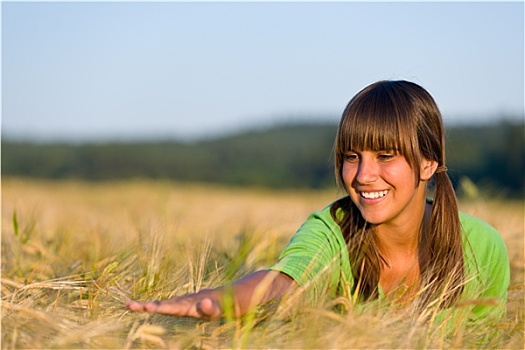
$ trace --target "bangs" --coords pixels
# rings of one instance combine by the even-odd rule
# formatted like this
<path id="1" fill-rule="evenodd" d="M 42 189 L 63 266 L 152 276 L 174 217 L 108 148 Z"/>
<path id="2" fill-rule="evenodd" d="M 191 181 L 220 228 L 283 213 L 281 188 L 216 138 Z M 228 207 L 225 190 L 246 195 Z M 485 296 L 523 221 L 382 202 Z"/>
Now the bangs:
<path id="1" fill-rule="evenodd" d="M 414 159 L 415 151 L 418 147 L 416 134 L 412 120 L 413 108 L 410 100 L 385 89 L 377 89 L 356 97 L 348 106 L 338 132 L 338 146 L 336 151 L 343 155 L 349 151 L 392 151 L 405 157 L 411 164 Z"/>
<path id="2" fill-rule="evenodd" d="M 375 151 L 392 151 L 403 154 L 405 153 L 400 144 L 399 133 L 398 126 L 394 119 L 388 116 L 372 113 L 367 115 L 359 114 L 359 118 L 350 118 L 343 128 L 340 132 L 341 142 L 341 152 L 345 153 L 349 151 L 362 151 L 366 150 Z"/>

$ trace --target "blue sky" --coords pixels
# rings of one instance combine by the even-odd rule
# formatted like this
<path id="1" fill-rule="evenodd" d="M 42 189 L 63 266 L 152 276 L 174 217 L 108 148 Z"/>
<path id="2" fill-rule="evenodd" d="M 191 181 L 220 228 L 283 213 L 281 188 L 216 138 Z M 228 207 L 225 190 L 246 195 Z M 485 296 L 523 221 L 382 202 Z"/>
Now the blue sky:
<path id="1" fill-rule="evenodd" d="M 146 3 L 134 2 L 54 2 L 2 2 L 2 135 L 6 136 L 45 140 L 86 140 L 164 137 L 188 138 L 214 135 L 254 126 L 300 119 L 337 121 L 348 100 L 361 88 L 379 79 L 408 79 L 420 84 L 432 93 L 441 109 L 446 123 L 470 123 L 506 115 L 524 118 L 524 6 L 522 2 L 497 3 L 477 2 L 388 2 L 384 3 L 354 2 L 315 3 L 233 2 L 227 3 L 173 2 Z"/>

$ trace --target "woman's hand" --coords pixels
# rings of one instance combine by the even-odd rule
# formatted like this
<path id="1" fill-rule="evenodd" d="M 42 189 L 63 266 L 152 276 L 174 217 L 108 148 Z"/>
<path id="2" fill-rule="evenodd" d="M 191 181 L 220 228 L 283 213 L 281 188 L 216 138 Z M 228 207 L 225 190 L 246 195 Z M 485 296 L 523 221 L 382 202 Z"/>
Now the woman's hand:
<path id="1" fill-rule="evenodd" d="M 206 320 L 214 320 L 222 317 L 222 309 L 218 301 L 219 297 L 218 291 L 214 290 L 203 290 L 198 293 L 173 298 L 161 301 L 145 302 L 129 301 L 125 303 L 125 307 L 132 311 L 139 312 L 146 312 L 181 317 L 189 317 L 198 318 Z"/>
<path id="2" fill-rule="evenodd" d="M 223 317 L 223 311 L 222 302 L 224 298 L 225 288 L 222 287 L 214 289 L 206 289 L 194 294 L 190 294 L 161 301 L 147 302 L 143 302 L 129 301 L 125 303 L 125 307 L 132 311 L 155 313 L 180 317 L 188 317 L 199 318 L 205 320 L 215 320 Z M 285 294 L 294 290 L 297 286 L 293 279 L 286 275 L 277 271 L 263 270 L 253 273 L 235 282 L 231 286 L 231 291 L 233 298 L 234 316 L 239 317 L 245 314 L 254 306 L 263 304 L 268 301 L 282 298 Z"/>

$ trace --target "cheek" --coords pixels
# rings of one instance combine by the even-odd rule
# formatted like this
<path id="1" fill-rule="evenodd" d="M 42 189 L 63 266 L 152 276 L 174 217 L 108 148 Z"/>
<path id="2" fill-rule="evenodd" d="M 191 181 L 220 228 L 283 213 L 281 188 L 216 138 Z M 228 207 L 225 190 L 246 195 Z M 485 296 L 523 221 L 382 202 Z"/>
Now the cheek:
<path id="1" fill-rule="evenodd" d="M 385 179 L 389 179 L 389 181 L 395 181 L 399 182 L 401 180 L 406 181 L 407 185 L 412 182 L 415 189 L 418 185 L 419 181 L 415 173 L 405 161 L 404 163 L 392 164 L 383 168 L 383 175 Z"/>
<path id="2" fill-rule="evenodd" d="M 357 169 L 357 167 L 345 162 L 342 168 L 342 177 L 345 187 L 348 188 L 352 183 L 356 175 Z"/>

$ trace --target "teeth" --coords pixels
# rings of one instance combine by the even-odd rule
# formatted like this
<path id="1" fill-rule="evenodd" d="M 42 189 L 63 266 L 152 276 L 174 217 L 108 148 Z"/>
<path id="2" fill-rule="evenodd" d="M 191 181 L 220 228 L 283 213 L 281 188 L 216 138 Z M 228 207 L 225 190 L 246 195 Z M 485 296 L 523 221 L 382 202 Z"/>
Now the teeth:
<path id="1" fill-rule="evenodd" d="M 388 192 L 388 190 L 383 190 L 385 191 L 373 192 L 361 192 L 361 196 L 368 199 L 374 199 L 379 198 L 385 196 Z"/>

